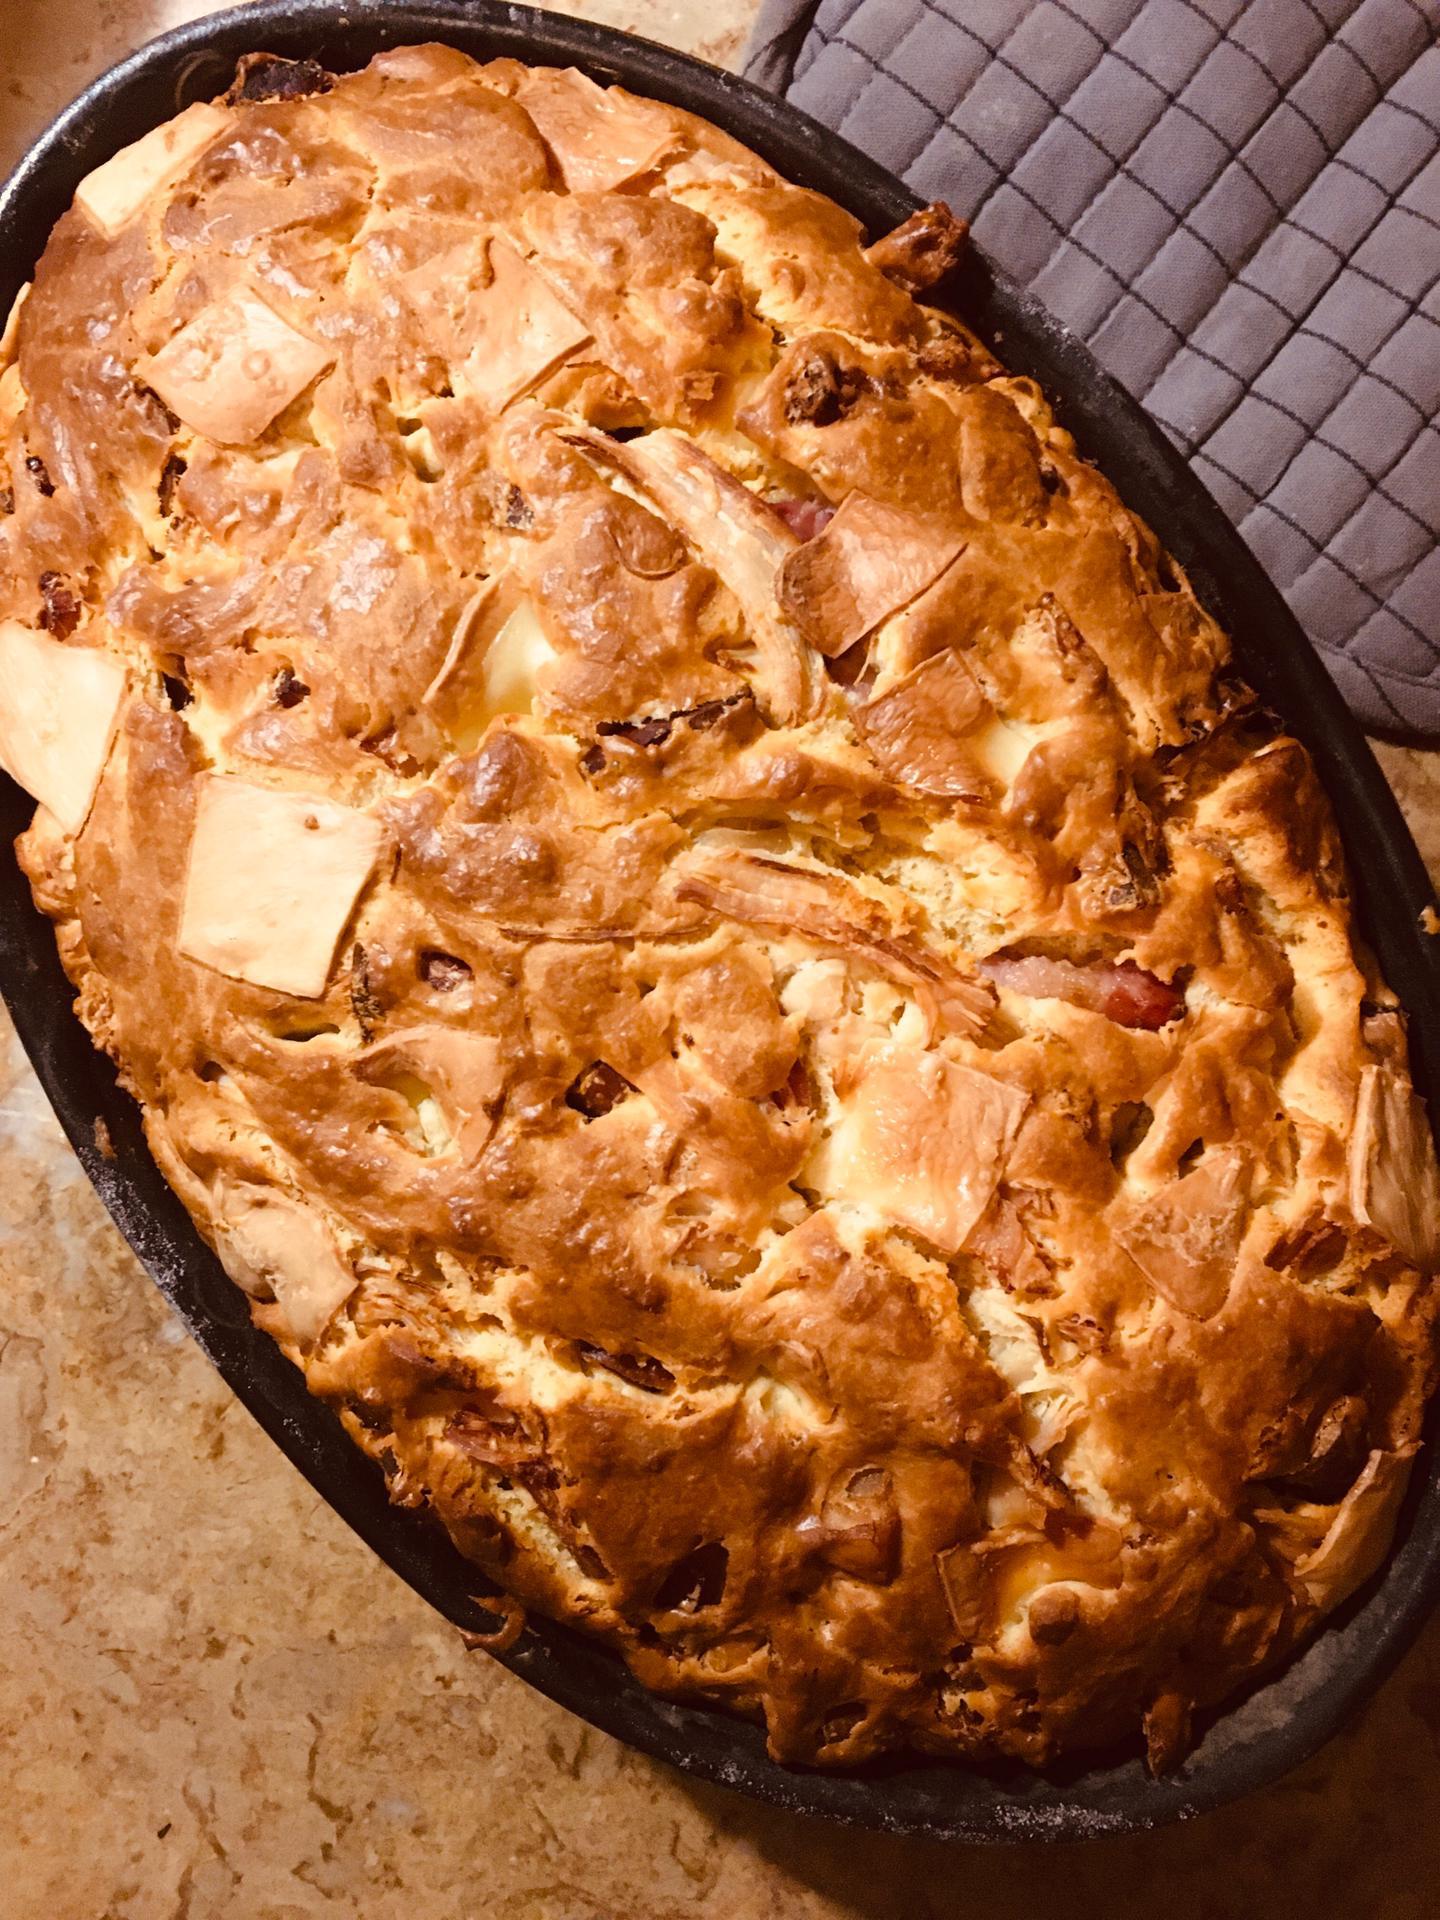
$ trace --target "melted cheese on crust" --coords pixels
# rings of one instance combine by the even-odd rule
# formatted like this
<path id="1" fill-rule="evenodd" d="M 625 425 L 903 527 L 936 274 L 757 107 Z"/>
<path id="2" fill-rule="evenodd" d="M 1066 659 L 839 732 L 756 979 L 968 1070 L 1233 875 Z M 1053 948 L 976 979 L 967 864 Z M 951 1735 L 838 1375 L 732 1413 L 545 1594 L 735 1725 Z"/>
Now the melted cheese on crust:
<path id="1" fill-rule="evenodd" d="M 230 116 L 213 104 L 198 102 L 184 109 L 175 119 L 147 133 L 89 173 L 76 189 L 75 203 L 106 238 L 112 238 L 163 190 L 174 185 L 230 124 Z"/>
<path id="2" fill-rule="evenodd" d="M 222 444 L 253 441 L 324 369 L 334 356 L 289 325 L 252 291 L 242 288 L 209 305 L 140 366 L 141 376 L 190 428 Z"/>
<path id="3" fill-rule="evenodd" d="M 77 645 L 64 645 L 11 619 L 0 621 L 0 765 L 73 835 L 83 828 L 113 739 L 126 681 L 124 664 L 103 650 Z"/>
<path id="4" fill-rule="evenodd" d="M 228 777 L 210 776 L 201 787 L 181 910 L 179 940 L 182 953 L 235 978 L 303 998 L 318 998 L 324 991 L 339 939 L 374 868 L 384 836 L 378 822 L 320 797 L 259 787 Z"/>

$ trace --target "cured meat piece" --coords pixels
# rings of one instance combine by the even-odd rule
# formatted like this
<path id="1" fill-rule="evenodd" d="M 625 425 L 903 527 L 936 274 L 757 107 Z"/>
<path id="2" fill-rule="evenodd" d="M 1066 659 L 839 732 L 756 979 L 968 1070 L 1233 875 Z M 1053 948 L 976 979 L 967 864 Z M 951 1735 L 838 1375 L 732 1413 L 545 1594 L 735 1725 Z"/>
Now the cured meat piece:
<path id="1" fill-rule="evenodd" d="M 813 499 L 785 497 L 771 500 L 767 503 L 780 517 L 801 542 L 807 542 L 817 537 L 835 516 L 836 509 L 828 503 Z"/>
<path id="2" fill-rule="evenodd" d="M 1180 991 L 1130 961 L 1081 963 L 1040 955 L 1018 956 L 995 955 L 979 961 L 977 970 L 1001 989 L 1032 998 L 1056 998 L 1101 1014 L 1120 1025 L 1153 1031 L 1162 1028 L 1184 1011 L 1184 997 Z"/>

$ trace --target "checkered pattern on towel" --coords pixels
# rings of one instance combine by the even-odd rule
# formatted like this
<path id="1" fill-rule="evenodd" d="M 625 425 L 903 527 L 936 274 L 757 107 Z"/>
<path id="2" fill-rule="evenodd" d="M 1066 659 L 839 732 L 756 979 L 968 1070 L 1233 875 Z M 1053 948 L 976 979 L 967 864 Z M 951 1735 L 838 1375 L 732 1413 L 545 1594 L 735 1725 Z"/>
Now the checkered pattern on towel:
<path id="1" fill-rule="evenodd" d="M 765 0 L 746 69 L 874 155 L 921 193 L 971 217 L 977 242 L 1084 339 L 1181 447 L 1287 597 L 1358 716 L 1373 728 L 1440 736 L 1440 0 L 819 0 Z"/>

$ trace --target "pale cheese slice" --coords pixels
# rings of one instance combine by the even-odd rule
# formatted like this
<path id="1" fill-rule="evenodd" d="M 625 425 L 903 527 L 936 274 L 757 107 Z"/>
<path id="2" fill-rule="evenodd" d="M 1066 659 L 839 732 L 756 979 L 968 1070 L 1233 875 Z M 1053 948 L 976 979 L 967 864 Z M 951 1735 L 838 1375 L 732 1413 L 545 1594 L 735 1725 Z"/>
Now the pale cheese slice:
<path id="1" fill-rule="evenodd" d="M 679 134 L 660 109 L 602 88 L 577 69 L 534 71 L 520 88 L 517 97 L 559 163 L 567 189 L 572 192 L 609 192 L 651 170 L 678 144 Z"/>
<path id="2" fill-rule="evenodd" d="M 25 406 L 27 397 L 22 383 L 18 364 L 13 362 L 0 370 L 0 443 L 7 439 Z"/>
<path id="3" fill-rule="evenodd" d="M 852 491 L 820 534 L 787 557 L 779 577 L 779 602 L 816 649 L 830 657 L 839 654 L 918 597 L 953 562 L 965 545 L 964 536 L 948 524 L 909 513 Z"/>
<path id="4" fill-rule="evenodd" d="M 210 103 L 195 103 L 161 127 L 157 127 L 111 157 L 83 179 L 75 192 L 75 204 L 106 239 L 116 236 L 156 193 L 178 181 L 230 123 L 230 115 Z"/>
<path id="5" fill-rule="evenodd" d="M 358 1077 L 401 1094 L 413 1106 L 419 1150 L 429 1158 L 458 1149 L 467 1162 L 476 1159 L 490 1138 L 506 1086 L 506 1062 L 501 1044 L 494 1036 L 437 1024 L 424 1024 L 381 1039 L 366 1048 L 354 1064 Z"/>
<path id="6" fill-rule="evenodd" d="M 338 943 L 380 853 L 383 836 L 379 822 L 350 808 L 311 795 L 256 786 L 229 776 L 209 775 L 201 786 L 182 907 L 178 946 L 185 955 L 234 978 L 305 999 L 324 994 Z"/>
<path id="7" fill-rule="evenodd" d="M 757 650 L 757 676 L 773 719 L 783 724 L 795 723 L 814 711 L 823 696 L 813 661 L 794 628 L 781 614 L 776 601 L 776 582 L 784 565 L 799 549 L 799 542 L 779 515 L 687 435 L 671 429 L 659 429 L 628 443 L 617 442 L 589 427 L 563 430 L 566 442 L 582 447 L 594 463 L 632 483 L 681 532 L 740 603 Z"/>
<path id="8" fill-rule="evenodd" d="M 967 738 L 967 746 L 982 767 L 1008 792 L 1037 744 L 1046 737 L 1046 727 L 1034 723 L 1004 720 L 996 714 Z"/>
<path id="9" fill-rule="evenodd" d="M 1374 1230 L 1422 1272 L 1434 1272 L 1440 1265 L 1440 1167 L 1425 1106 L 1405 1075 L 1388 1064 L 1367 1066 L 1362 1070 L 1349 1152 L 1350 1205 L 1357 1219 Z"/>
<path id="10" fill-rule="evenodd" d="M 493 275 L 484 236 L 475 235 L 434 254 L 398 277 L 398 287 L 420 323 L 426 344 L 449 363 L 462 362 L 473 344 L 476 330 L 475 303 L 483 297 Z"/>
<path id="11" fill-rule="evenodd" d="M 857 1088 L 843 1101 L 841 1117 L 816 1169 L 816 1181 L 828 1193 L 848 1203 L 865 1205 L 920 1235 L 950 1257 L 959 1251 L 989 1206 L 1030 1098 L 1025 1092 L 931 1050 L 893 1045 L 879 1048 L 867 1064 Z"/>
<path id="12" fill-rule="evenodd" d="M 21 786 L 50 811 L 68 834 L 76 835 L 85 824 L 113 739 L 125 688 L 125 669 L 117 659 L 98 649 L 59 642 L 14 620 L 0 621 L 0 764 Z"/>
<path id="13" fill-rule="evenodd" d="M 334 359 L 333 351 L 302 335 L 249 289 L 239 288 L 207 306 L 156 353 L 141 360 L 135 372 L 187 426 L 215 441 L 232 445 L 253 441 Z"/>
<path id="14" fill-rule="evenodd" d="M 1249 1163 L 1238 1148 L 1228 1147 L 1204 1155 L 1190 1172 L 1142 1200 L 1121 1206 L 1114 1237 L 1164 1300 L 1194 1319 L 1208 1319 L 1221 1309 L 1230 1288 L 1249 1215 L 1248 1185 Z"/>
<path id="15" fill-rule="evenodd" d="M 489 719 L 502 714 L 531 712 L 542 670 L 556 655 L 530 601 L 521 600 L 487 650 L 484 665 L 485 696 Z"/>
<path id="16" fill-rule="evenodd" d="M 462 610 L 444 662 L 422 700 L 462 752 L 477 745 L 492 720 L 501 715 L 530 713 L 544 668 L 557 657 L 531 602 L 520 593 L 513 575 L 485 581 Z"/>
<path id="17" fill-rule="evenodd" d="M 1342 1603 L 1377 1571 L 1390 1545 L 1417 1449 L 1413 1444 L 1394 1451 L 1371 1450 L 1365 1465 L 1339 1506 L 1319 1546 L 1295 1564 L 1295 1578 L 1313 1606 L 1326 1613 Z"/>
<path id="18" fill-rule="evenodd" d="M 512 248 L 496 240 L 489 248 L 491 280 L 471 297 L 467 319 L 473 330 L 469 351 L 456 373 L 456 388 L 479 397 L 499 412 L 541 381 L 548 373 L 592 339 L 589 331 Z"/>
<path id="19" fill-rule="evenodd" d="M 275 1298 L 295 1339 L 313 1341 L 356 1287 L 357 1277 L 340 1253 L 325 1223 L 312 1209 L 275 1190 L 225 1186 L 218 1197 L 218 1215 L 214 1229 L 217 1251 L 229 1277 L 253 1298 Z"/>
<path id="20" fill-rule="evenodd" d="M 18 349 L 19 326 L 21 313 L 31 291 L 32 283 L 27 281 L 19 290 L 13 301 L 4 325 L 0 330 L 0 370 L 5 369 L 15 359 Z"/>

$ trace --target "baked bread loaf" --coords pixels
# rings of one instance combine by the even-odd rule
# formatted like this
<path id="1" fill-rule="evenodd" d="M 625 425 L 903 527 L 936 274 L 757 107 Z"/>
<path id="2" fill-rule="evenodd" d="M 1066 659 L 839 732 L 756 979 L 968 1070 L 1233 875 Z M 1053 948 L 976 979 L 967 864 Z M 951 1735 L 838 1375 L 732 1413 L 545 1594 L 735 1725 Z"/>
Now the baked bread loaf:
<path id="1" fill-rule="evenodd" d="M 1156 1765 L 1183 1751 L 1190 1717 L 1287 1653 L 1379 1566 L 1392 1533 L 1433 1375 L 1440 1181 L 1395 1002 L 1354 936 L 1335 828 L 1306 756 L 1230 675 L 1226 641 L 1150 533 L 1079 454 L 1033 382 L 1013 377 L 931 297 L 965 237 L 941 207 L 868 246 L 853 219 L 692 116 L 584 78 L 430 47 L 390 51 L 349 77 L 256 56 L 221 103 L 197 105 L 92 173 L 57 228 L 0 353 L 0 759 L 41 804 L 19 850 L 93 1033 L 141 1104 L 155 1157 L 268 1330 L 390 1480 L 521 1601 L 612 1641 L 647 1685 L 764 1717 L 777 1758 L 840 1766 L 898 1748 L 1031 1762 L 1145 1729 Z"/>

